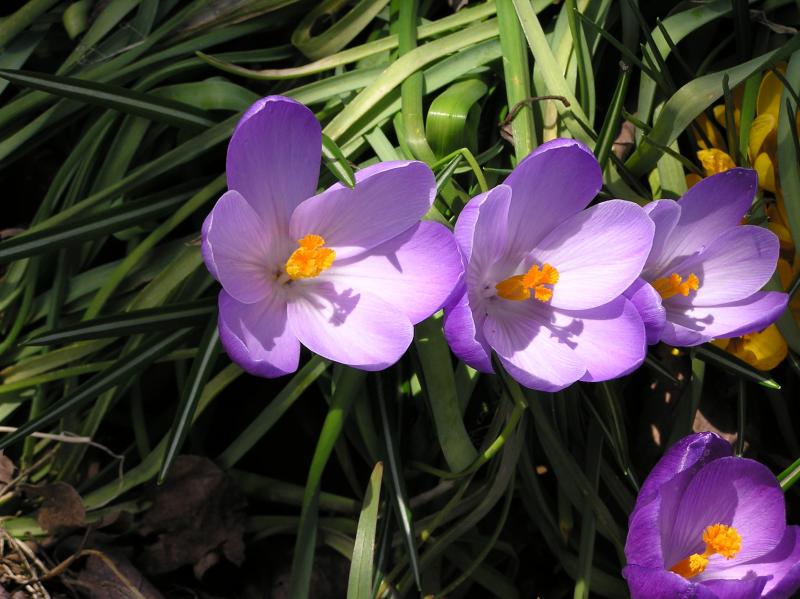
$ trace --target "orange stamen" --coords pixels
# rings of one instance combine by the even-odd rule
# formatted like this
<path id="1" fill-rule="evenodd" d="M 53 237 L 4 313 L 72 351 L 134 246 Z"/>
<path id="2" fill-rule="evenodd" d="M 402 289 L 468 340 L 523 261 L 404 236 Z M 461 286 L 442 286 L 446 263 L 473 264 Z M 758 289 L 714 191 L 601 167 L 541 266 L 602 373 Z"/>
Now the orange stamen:
<path id="1" fill-rule="evenodd" d="M 544 285 L 554 286 L 559 280 L 558 270 L 545 262 L 540 269 L 538 265 L 532 266 L 525 274 L 511 276 L 496 284 L 495 288 L 498 296 L 508 300 L 519 301 L 528 300 L 531 296 L 531 289 L 535 299 L 542 302 L 547 302 L 553 297 L 553 290 Z"/>
<path id="2" fill-rule="evenodd" d="M 669 277 L 665 277 L 657 279 L 651 283 L 664 300 L 678 294 L 688 296 L 691 291 L 698 291 L 700 284 L 699 278 L 692 272 L 685 280 L 677 273 L 672 273 Z"/>
<path id="3" fill-rule="evenodd" d="M 294 251 L 286 262 L 285 269 L 286 273 L 292 280 L 315 277 L 332 265 L 335 258 L 335 251 L 324 247 L 325 241 L 320 235 L 309 234 L 298 240 L 299 248 Z"/>
<path id="4" fill-rule="evenodd" d="M 741 549 L 742 539 L 738 532 L 734 527 L 718 523 L 708 526 L 703 532 L 702 538 L 707 547 L 702 554 L 693 554 L 682 560 L 670 568 L 671 571 L 689 579 L 699 574 L 705 570 L 708 564 L 710 555 L 718 554 L 729 560 L 735 557 Z"/>

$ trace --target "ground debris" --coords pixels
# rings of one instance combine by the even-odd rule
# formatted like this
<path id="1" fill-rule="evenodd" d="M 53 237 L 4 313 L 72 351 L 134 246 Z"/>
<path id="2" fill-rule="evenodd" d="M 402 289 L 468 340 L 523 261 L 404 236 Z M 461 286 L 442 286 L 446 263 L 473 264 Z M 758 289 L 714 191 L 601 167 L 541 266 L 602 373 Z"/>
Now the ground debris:
<path id="1" fill-rule="evenodd" d="M 140 529 L 142 536 L 156 535 L 156 540 L 145 548 L 142 558 L 143 567 L 149 574 L 162 574 L 190 564 L 197 578 L 201 578 L 208 569 L 224 558 L 239 566 L 245 558 L 244 534 L 245 530 L 245 499 L 228 475 L 207 458 L 195 456 L 179 456 L 164 486 L 152 488 L 151 495 L 153 506 L 145 513 Z"/>

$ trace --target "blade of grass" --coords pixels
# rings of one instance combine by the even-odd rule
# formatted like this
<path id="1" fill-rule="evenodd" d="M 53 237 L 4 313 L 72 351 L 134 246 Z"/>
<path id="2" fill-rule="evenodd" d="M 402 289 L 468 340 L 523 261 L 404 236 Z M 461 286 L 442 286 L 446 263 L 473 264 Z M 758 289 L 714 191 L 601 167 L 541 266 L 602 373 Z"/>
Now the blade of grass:
<path id="1" fill-rule="evenodd" d="M 171 466 L 181 449 L 191 426 L 202 392 L 210 376 L 218 355 L 219 345 L 219 331 L 216 319 L 212 318 L 208 323 L 199 345 L 197 355 L 193 361 L 191 370 L 182 391 L 181 399 L 176 412 L 175 418 L 170 429 L 165 453 L 157 479 L 158 485 L 163 483 Z"/>
<path id="2" fill-rule="evenodd" d="M 378 517 L 380 502 L 380 491 L 383 474 L 383 462 L 378 462 L 374 468 L 364 498 L 358 523 L 348 582 L 347 599 L 372 599 L 372 587 L 375 547 Z"/>
<path id="3" fill-rule="evenodd" d="M 358 388 L 362 386 L 366 376 L 366 372 L 346 367 L 338 380 L 329 409 L 320 432 L 306 482 L 297 536 L 292 561 L 288 595 L 290 599 L 305 599 L 309 594 L 316 541 L 321 477 L 336 443 L 342 431 L 346 419 L 357 393 Z"/>

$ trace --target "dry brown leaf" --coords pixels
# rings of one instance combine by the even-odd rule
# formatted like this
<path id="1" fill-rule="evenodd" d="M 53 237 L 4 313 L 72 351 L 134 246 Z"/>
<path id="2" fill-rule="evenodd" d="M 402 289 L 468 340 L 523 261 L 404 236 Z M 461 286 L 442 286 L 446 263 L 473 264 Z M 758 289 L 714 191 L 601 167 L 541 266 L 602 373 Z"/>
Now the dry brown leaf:
<path id="1" fill-rule="evenodd" d="M 209 459 L 197 456 L 178 456 L 165 485 L 152 491 L 153 506 L 145 513 L 140 531 L 144 536 L 156 534 L 158 539 L 144 549 L 143 562 L 146 571 L 152 574 L 164 573 L 191 564 L 198 579 L 223 557 L 238 566 L 244 561 L 245 499 L 228 475 Z"/>
<path id="2" fill-rule="evenodd" d="M 85 509 L 81 497 L 73 487 L 64 482 L 57 482 L 51 485 L 41 486 L 26 485 L 24 489 L 30 495 L 36 495 L 42 497 L 43 501 L 37 516 L 38 523 L 50 536 L 60 530 L 85 526 Z"/>

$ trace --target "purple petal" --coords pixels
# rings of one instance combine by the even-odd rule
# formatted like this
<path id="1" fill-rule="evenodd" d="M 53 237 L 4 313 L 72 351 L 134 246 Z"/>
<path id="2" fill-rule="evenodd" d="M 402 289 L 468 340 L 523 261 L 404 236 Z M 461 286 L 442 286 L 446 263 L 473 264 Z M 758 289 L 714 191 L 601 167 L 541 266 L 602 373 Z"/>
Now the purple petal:
<path id="1" fill-rule="evenodd" d="M 226 172 L 229 189 L 239 191 L 274 234 L 285 232 L 292 212 L 298 204 L 315 193 L 319 174 L 321 155 L 321 130 L 319 122 L 310 110 L 294 100 L 280 96 L 269 96 L 258 101 L 243 115 L 228 145 Z"/>
<path id="2" fill-rule="evenodd" d="M 673 200 L 664 199 L 651 202 L 644 206 L 645 211 L 654 223 L 655 227 L 653 245 L 644 269 L 643 275 L 648 278 L 656 278 L 661 273 L 654 270 L 660 266 L 660 257 L 663 253 L 668 240 L 680 217 L 681 211 L 679 204 Z"/>
<path id="3" fill-rule="evenodd" d="M 333 267 L 323 275 L 324 279 L 334 281 L 340 287 L 351 285 L 359 293 L 364 292 L 381 298 L 401 311 L 415 324 L 425 319 L 438 310 L 448 298 L 462 275 L 461 257 L 452 233 L 439 223 L 421 222 L 394 238 L 351 260 L 334 263 Z"/>
<path id="4" fill-rule="evenodd" d="M 538 244 L 552 229 L 587 206 L 601 188 L 602 176 L 597 160 L 588 148 L 579 142 L 567 139 L 556 139 L 541 145 L 520 162 L 504 182 L 513 189 L 513 198 L 509 216 L 509 236 L 512 254 L 522 257 Z"/>
<path id="5" fill-rule="evenodd" d="M 718 599 L 711 591 L 698 584 L 685 579 L 679 575 L 660 568 L 649 568 L 637 565 L 628 565 L 623 570 L 623 575 L 628 583 L 632 599 Z"/>
<path id="6" fill-rule="evenodd" d="M 346 286 L 333 285 L 329 280 L 306 285 L 293 297 L 288 306 L 289 327 L 303 345 L 321 356 L 343 364 L 370 371 L 383 369 L 398 361 L 411 343 L 413 336 L 413 327 L 407 316 L 390 303 L 368 293 L 360 293 Z"/>
<path id="7" fill-rule="evenodd" d="M 270 291 L 273 264 L 272 251 L 268 235 L 259 217 L 244 198 L 237 191 L 227 191 L 217 202 L 203 224 L 202 247 L 202 255 L 209 270 L 233 298 L 244 303 L 252 303 L 260 301 L 268 295 Z"/>
<path id="8" fill-rule="evenodd" d="M 698 251 L 726 230 L 739 224 L 742 218 L 750 206 L 757 190 L 757 176 L 754 170 L 735 168 L 702 180 L 687 191 L 678 203 L 681 209 L 680 218 L 677 224 L 669 235 L 657 260 L 653 264 L 648 264 L 648 268 L 659 274 L 667 270 L 680 260 Z"/>
<path id="9" fill-rule="evenodd" d="M 487 193 L 485 198 L 478 207 L 478 214 L 473 230 L 473 236 L 469 254 L 467 271 L 476 274 L 484 273 L 493 267 L 502 267 L 507 251 L 509 220 L 509 213 L 511 202 L 511 189 L 504 185 L 499 185 Z M 508 267 L 513 268 L 517 264 L 513 264 Z"/>
<path id="10" fill-rule="evenodd" d="M 552 310 L 553 319 L 547 326 L 554 338 L 570 347 L 584 363 L 587 371 L 580 380 L 592 382 L 604 381 L 622 376 L 634 370 L 643 362 L 646 351 L 645 333 L 641 319 L 632 303 L 623 297 L 618 297 L 605 305 L 587 310 L 577 311 Z"/>
<path id="11" fill-rule="evenodd" d="M 315 234 L 323 237 L 327 246 L 335 250 L 337 261 L 355 256 L 395 237 L 415 225 L 430 208 L 436 193 L 435 179 L 431 169 L 421 162 L 413 161 L 381 163 L 364 168 L 356 173 L 356 185 L 352 190 L 338 182 L 322 193 L 303 202 L 297 207 L 291 217 L 290 230 L 293 239 L 299 239 L 308 234 Z"/>
<path id="12" fill-rule="evenodd" d="M 445 337 L 452 351 L 457 357 L 476 370 L 486 373 L 493 373 L 493 368 L 491 362 L 491 350 L 483 334 L 482 328 L 486 315 L 476 314 L 470 308 L 466 291 L 462 284 L 463 292 L 455 302 L 445 306 L 443 326 Z"/>
<path id="13" fill-rule="evenodd" d="M 474 230 L 478 217 L 480 207 L 486 200 L 491 193 L 501 186 L 497 186 L 489 191 L 478 195 L 469 200 L 459 214 L 454 229 L 454 234 L 459 248 L 462 254 L 465 264 L 470 260 L 473 242 Z"/>
<path id="14" fill-rule="evenodd" d="M 554 308 L 574 310 L 593 308 L 607 303 L 623 293 L 639 276 L 651 247 L 654 228 L 653 223 L 642 209 L 634 203 L 622 200 L 610 200 L 594 206 L 571 217 L 546 236 L 529 258 L 539 264 L 548 263 L 559 271 L 559 279 L 553 289 L 553 296 L 550 303 Z"/>
<path id="15" fill-rule="evenodd" d="M 633 304 L 637 310 L 645 328 L 647 344 L 652 345 L 659 341 L 666 322 L 666 311 L 662 304 L 662 298 L 654 288 L 642 278 L 639 278 L 623 293 Z"/>
<path id="16" fill-rule="evenodd" d="M 504 366 L 515 380 L 527 387 L 543 391 L 554 391 L 562 389 L 580 379 L 586 373 L 586 366 L 570 344 L 566 343 L 545 327 L 541 317 L 535 310 L 539 309 L 532 301 L 518 302 L 499 300 L 503 302 L 502 307 L 494 309 L 487 317 L 483 326 L 483 331 L 487 341 L 498 354 Z"/>
<path id="17" fill-rule="evenodd" d="M 762 592 L 767 582 L 767 577 L 753 577 L 743 580 L 712 580 L 701 583 L 703 587 L 711 591 L 716 598 L 721 599 L 760 599 L 762 596 Z"/>
<path id="18" fill-rule="evenodd" d="M 742 563 L 726 568 L 723 563 L 713 574 L 714 578 L 740 580 L 756 576 L 768 579 L 762 591 L 764 597 L 770 599 L 784 599 L 789 597 L 800 588 L 800 526 L 788 526 L 785 531 L 781 542 L 771 551 L 765 555 L 746 563 Z M 710 580 L 705 584 L 711 584 Z"/>
<path id="19" fill-rule="evenodd" d="M 252 304 L 245 304 L 238 302 L 222 290 L 219 295 L 219 327 L 221 343 L 232 360 L 248 372 L 255 375 L 269 378 L 281 376 L 296 371 L 299 363 L 300 343 L 288 329 L 286 303 L 276 294 L 271 294 L 262 301 Z"/>
<path id="20" fill-rule="evenodd" d="M 748 332 L 761 330 L 776 320 L 785 309 L 789 297 L 783 292 L 758 292 L 743 300 L 722 305 L 707 307 L 683 307 L 667 305 L 667 321 L 662 336 L 662 341 L 671 345 L 687 347 L 697 345 L 715 338 L 722 338 L 738 336 Z"/>
<path id="21" fill-rule="evenodd" d="M 629 530 L 625 548 L 625 552 L 628 563 L 657 568 L 666 568 L 662 552 L 662 539 L 668 529 L 670 520 L 674 516 L 686 487 L 700 469 L 711 461 L 732 455 L 732 446 L 715 434 L 706 432 L 686 436 L 668 449 L 652 470 L 642 486 L 629 522 Z"/>
<path id="22" fill-rule="evenodd" d="M 768 282 L 775 270 L 779 252 L 779 240 L 770 230 L 754 226 L 739 226 L 726 230 L 700 252 L 677 265 L 676 272 L 684 277 L 691 273 L 696 274 L 700 281 L 699 290 L 686 296 L 676 295 L 668 299 L 666 303 L 677 305 L 711 306 L 739 301 L 747 298 L 759 290 Z"/>
<path id="23" fill-rule="evenodd" d="M 702 553 L 705 547 L 701 537 L 705 528 L 717 523 L 733 526 L 742 537 L 741 551 L 732 559 L 728 560 L 719 555 L 711 556 L 706 571 L 695 577 L 698 581 L 714 578 L 716 569 L 749 561 L 765 555 L 779 544 L 783 537 L 786 526 L 786 517 L 783 493 L 775 477 L 766 466 L 750 459 L 731 457 L 724 457 L 711 462 L 700 469 L 683 492 L 677 512 L 663 524 L 668 525 L 667 540 L 664 546 L 664 565 L 668 568 L 694 553 Z"/>

